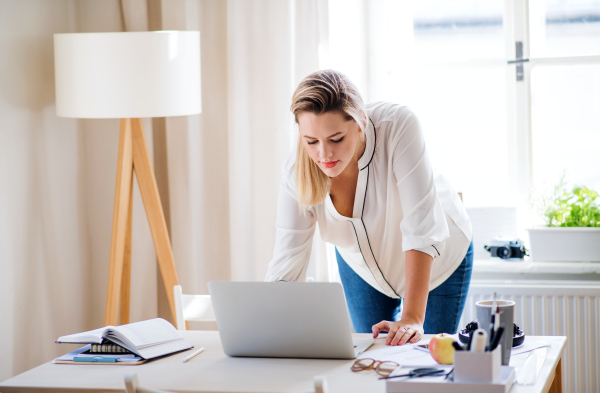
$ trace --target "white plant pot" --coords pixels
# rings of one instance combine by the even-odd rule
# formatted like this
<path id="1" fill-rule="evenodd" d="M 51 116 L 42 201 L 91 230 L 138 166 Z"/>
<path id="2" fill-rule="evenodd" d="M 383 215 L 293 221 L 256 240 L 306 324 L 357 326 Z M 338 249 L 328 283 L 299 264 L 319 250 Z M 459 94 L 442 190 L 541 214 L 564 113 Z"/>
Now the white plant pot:
<path id="1" fill-rule="evenodd" d="M 591 262 L 600 262 L 600 228 L 576 227 L 544 227 L 528 229 L 530 242 L 530 254 L 532 261 Z"/>

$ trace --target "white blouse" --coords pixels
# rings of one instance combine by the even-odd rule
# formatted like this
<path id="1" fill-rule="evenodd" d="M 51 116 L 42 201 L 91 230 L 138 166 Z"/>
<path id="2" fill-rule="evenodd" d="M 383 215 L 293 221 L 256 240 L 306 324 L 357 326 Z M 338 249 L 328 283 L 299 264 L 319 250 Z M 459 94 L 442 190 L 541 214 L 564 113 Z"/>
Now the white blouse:
<path id="1" fill-rule="evenodd" d="M 300 213 L 295 193 L 295 152 L 290 155 L 283 167 L 283 175 L 278 199 L 275 250 L 267 272 L 266 281 L 304 281 L 311 251 L 313 234 L 317 223 L 323 240 L 336 246 L 341 256 L 355 272 L 374 288 L 392 298 L 404 297 L 406 250 L 417 250 L 428 254 L 434 258 L 430 286 L 430 291 L 445 281 L 461 263 L 471 242 L 472 232 L 470 221 L 457 193 L 442 175 L 435 176 L 429 161 L 420 122 L 408 107 L 386 102 L 378 102 L 367 106 L 368 123 L 365 150 L 358 162 L 359 173 L 352 217 L 341 216 L 335 208 L 328 193 L 324 201 L 307 209 L 306 214 Z"/>

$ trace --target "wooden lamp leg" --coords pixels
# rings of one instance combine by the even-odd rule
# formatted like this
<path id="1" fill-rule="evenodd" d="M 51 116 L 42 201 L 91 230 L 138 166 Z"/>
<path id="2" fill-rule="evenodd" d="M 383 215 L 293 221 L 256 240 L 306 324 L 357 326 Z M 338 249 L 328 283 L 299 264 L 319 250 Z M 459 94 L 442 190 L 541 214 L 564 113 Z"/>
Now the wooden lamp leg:
<path id="1" fill-rule="evenodd" d="M 108 283 L 107 296 L 107 302 L 105 316 L 105 326 L 110 325 L 116 325 L 118 321 L 119 301 L 122 280 L 123 266 L 127 233 L 127 224 L 129 213 L 133 170 L 132 131 L 132 124 L 131 119 L 121 119 L 116 183 L 112 230 Z"/>
<path id="2" fill-rule="evenodd" d="M 132 227 L 133 194 L 133 177 L 132 175 L 130 185 L 130 192 L 128 214 L 126 234 L 125 247 L 123 261 L 123 270 L 121 283 L 120 306 L 120 311 L 119 324 L 128 324 L 130 315 L 130 296 L 131 274 L 131 259 Z"/>
<path id="3" fill-rule="evenodd" d="M 149 153 L 141 119 L 137 118 L 132 120 L 132 130 L 133 164 L 153 239 L 159 265 L 169 302 L 174 321 L 176 317 L 174 301 L 173 286 L 179 284 L 172 251 L 171 244 L 157 186 L 156 180 Z"/>
<path id="4" fill-rule="evenodd" d="M 117 325 L 120 316 L 120 324 L 129 323 L 130 301 L 131 264 L 132 213 L 133 193 L 133 172 L 135 171 L 154 243 L 161 273 L 163 278 L 172 314 L 175 320 L 175 311 L 173 289 L 174 285 L 179 285 L 170 241 L 159 195 L 153 168 L 144 133 L 141 119 L 122 119 L 121 123 L 113 220 L 105 321 L 105 325 Z"/>

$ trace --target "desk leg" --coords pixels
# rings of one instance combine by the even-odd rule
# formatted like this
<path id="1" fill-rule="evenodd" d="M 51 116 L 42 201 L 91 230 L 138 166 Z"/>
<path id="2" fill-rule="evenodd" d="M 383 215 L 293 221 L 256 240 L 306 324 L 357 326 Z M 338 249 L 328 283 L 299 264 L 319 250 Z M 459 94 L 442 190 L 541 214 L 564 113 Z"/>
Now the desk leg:
<path id="1" fill-rule="evenodd" d="M 554 372 L 554 376 L 553 381 L 548 391 L 548 393 L 562 393 L 562 357 L 561 357 Z"/>

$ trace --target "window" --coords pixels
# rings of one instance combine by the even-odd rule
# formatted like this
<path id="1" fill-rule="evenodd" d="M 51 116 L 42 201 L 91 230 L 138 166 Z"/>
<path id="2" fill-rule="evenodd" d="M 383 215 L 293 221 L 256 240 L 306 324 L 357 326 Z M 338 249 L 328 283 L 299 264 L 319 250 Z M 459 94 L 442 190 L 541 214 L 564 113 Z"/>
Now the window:
<path id="1" fill-rule="evenodd" d="M 431 161 L 464 196 L 466 208 L 516 207 L 520 233 L 532 224 L 529 196 L 532 190 L 555 184 L 565 170 L 569 181 L 600 190 L 600 171 L 596 156 L 600 142 L 600 43 L 600 0 L 430 0 L 365 2 L 344 0 L 330 0 L 330 66 L 345 73 L 356 83 L 368 102 L 388 100 L 406 104 L 413 108 L 422 121 Z"/>
<path id="2" fill-rule="evenodd" d="M 531 45 L 531 92 L 532 182 L 535 189 L 542 189 L 557 183 L 563 171 L 571 183 L 585 185 L 600 191 L 600 168 L 597 156 L 600 145 L 600 117 L 597 113 L 600 106 L 600 0 L 548 0 L 544 2 L 536 2 L 530 11 Z"/>

